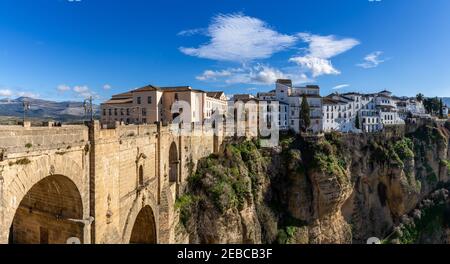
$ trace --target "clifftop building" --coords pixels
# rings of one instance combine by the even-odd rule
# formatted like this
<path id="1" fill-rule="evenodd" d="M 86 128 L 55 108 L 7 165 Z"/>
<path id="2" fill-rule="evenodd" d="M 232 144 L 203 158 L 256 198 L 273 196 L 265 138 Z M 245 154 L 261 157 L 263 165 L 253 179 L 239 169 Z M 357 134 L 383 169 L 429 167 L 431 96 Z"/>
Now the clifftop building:
<path id="1" fill-rule="evenodd" d="M 285 79 L 279 79 L 276 83 L 276 88 L 275 92 L 276 100 L 289 106 L 289 113 L 288 117 L 289 123 L 289 128 L 297 133 L 300 133 L 300 108 L 302 103 L 302 99 L 305 94 L 310 108 L 311 127 L 308 129 L 314 133 L 318 133 L 322 131 L 322 98 L 320 95 L 320 87 L 316 85 L 309 85 L 302 87 L 294 87 L 291 80 Z"/>
<path id="2" fill-rule="evenodd" d="M 165 87 L 158 87 L 149 85 L 124 93 L 113 95 L 112 98 L 101 105 L 101 120 L 102 124 L 112 125 L 118 122 L 123 122 L 127 124 L 150 124 L 158 122 L 166 123 L 170 123 L 177 117 L 182 115 L 184 123 L 202 122 L 206 119 L 211 118 L 215 111 L 221 111 L 225 113 L 227 109 L 227 99 L 224 93 L 220 91 L 216 92 L 206 92 L 202 90 L 194 89 L 189 86 Z"/>

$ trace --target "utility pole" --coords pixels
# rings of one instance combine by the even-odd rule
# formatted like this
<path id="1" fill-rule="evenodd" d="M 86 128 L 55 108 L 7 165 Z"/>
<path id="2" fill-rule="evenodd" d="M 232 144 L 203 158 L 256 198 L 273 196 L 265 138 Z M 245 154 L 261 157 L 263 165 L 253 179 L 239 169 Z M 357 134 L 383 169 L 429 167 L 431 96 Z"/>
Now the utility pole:
<path id="1" fill-rule="evenodd" d="M 30 102 L 26 101 L 23 101 L 23 124 L 25 124 L 26 116 L 27 111 L 30 110 L 31 105 Z"/>
<path id="2" fill-rule="evenodd" d="M 90 121 L 92 122 L 94 119 L 93 111 L 92 96 L 90 96 L 89 99 L 85 99 L 83 105 L 85 112 L 86 117 L 89 113 L 90 115 Z"/>

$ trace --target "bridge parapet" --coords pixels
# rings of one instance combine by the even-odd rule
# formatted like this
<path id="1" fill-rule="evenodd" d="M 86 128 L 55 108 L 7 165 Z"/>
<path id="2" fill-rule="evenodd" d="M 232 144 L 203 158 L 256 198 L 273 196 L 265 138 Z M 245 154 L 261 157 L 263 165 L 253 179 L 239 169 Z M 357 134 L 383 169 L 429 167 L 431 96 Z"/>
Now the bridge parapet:
<path id="1" fill-rule="evenodd" d="M 0 126 L 0 150 L 3 154 L 3 159 L 5 159 L 7 155 L 11 157 L 23 153 L 27 154 L 38 151 L 59 150 L 69 149 L 79 147 L 84 147 L 88 141 L 88 127 L 81 125 L 69 125 L 71 126 L 51 127 L 33 127 L 11 126 Z"/>

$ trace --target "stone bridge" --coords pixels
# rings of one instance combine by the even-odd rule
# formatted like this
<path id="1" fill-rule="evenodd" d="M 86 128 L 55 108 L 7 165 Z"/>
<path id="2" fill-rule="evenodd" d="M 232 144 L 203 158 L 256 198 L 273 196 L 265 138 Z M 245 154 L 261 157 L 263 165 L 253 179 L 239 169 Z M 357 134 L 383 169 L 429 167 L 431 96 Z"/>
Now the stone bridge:
<path id="1" fill-rule="evenodd" d="M 27 123 L 23 126 L 0 126 L 0 243 L 65 243 L 69 242 L 78 243 L 176 243 L 174 232 L 178 219 L 174 205 L 178 193 L 184 188 L 185 180 L 195 167 L 197 160 L 219 150 L 223 136 L 215 136 L 212 129 L 208 130 L 201 126 L 194 129 L 195 133 L 183 135 L 172 130 L 169 126 L 153 125 L 117 125 L 112 129 L 102 129 L 97 120 L 87 125 L 54 127 L 50 122 L 49 127 L 32 127 Z"/>

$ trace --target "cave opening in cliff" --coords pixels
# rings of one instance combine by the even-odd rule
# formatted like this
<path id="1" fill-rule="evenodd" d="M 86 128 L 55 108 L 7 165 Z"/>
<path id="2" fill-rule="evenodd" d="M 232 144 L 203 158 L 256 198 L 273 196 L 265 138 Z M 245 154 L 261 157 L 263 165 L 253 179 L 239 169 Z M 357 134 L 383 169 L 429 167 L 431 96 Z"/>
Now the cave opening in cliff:
<path id="1" fill-rule="evenodd" d="M 156 244 L 157 240 L 156 231 L 156 226 L 153 211 L 150 206 L 145 206 L 141 210 L 136 218 L 132 231 L 130 240 L 130 244 Z"/>
<path id="2" fill-rule="evenodd" d="M 76 186 L 69 178 L 59 175 L 52 175 L 41 180 L 32 187 L 23 198 L 15 213 L 14 218 L 10 227 L 9 238 L 9 243 L 14 244 L 66 244 L 69 238 L 75 238 L 81 242 L 83 241 L 83 224 L 76 219 L 82 219 L 83 213 L 83 208 L 81 196 Z"/>

